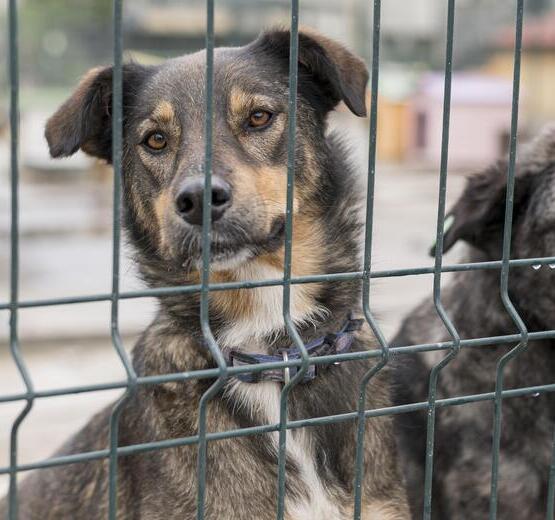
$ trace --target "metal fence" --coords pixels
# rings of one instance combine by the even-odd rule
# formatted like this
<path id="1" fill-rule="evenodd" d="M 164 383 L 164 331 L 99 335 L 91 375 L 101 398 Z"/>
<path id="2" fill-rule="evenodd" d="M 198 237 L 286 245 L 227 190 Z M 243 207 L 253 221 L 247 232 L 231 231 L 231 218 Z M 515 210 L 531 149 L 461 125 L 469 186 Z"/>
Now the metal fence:
<path id="1" fill-rule="evenodd" d="M 499 454 L 503 399 L 555 391 L 555 384 L 503 390 L 504 366 L 527 348 L 529 340 L 555 338 L 555 330 L 529 332 L 510 299 L 508 289 L 510 267 L 554 264 L 555 258 L 510 259 L 517 135 L 524 0 L 516 0 L 513 97 L 502 261 L 443 265 L 442 257 L 447 179 L 451 84 L 455 10 L 455 0 L 448 0 L 446 31 L 445 76 L 440 179 L 438 201 L 435 262 L 433 267 L 371 271 L 373 215 L 380 48 L 380 0 L 373 0 L 372 72 L 367 203 L 363 271 L 292 277 L 291 267 L 297 79 L 299 0 L 291 0 L 291 34 L 290 38 L 287 196 L 284 278 L 273 280 L 209 284 L 211 197 L 214 28 L 214 0 L 207 0 L 206 57 L 205 182 L 202 243 L 203 261 L 201 284 L 126 292 L 119 292 L 120 250 L 120 194 L 122 135 L 122 0 L 114 0 L 113 153 L 114 174 L 112 288 L 111 293 L 68 298 L 20 301 L 18 295 L 19 257 L 18 210 L 18 20 L 16 0 L 9 0 L 8 12 L 11 131 L 11 287 L 10 302 L 0 303 L 0 309 L 10 312 L 10 350 L 26 388 L 24 393 L 0 396 L 0 403 L 21 401 L 24 405 L 11 429 L 9 466 L 0 468 L 0 474 L 9 474 L 9 520 L 18 518 L 17 475 L 25 471 L 105 458 L 109 458 L 109 519 L 116 519 L 117 458 L 137 453 L 193 444 L 198 445 L 198 486 L 197 519 L 204 519 L 207 442 L 221 439 L 279 431 L 277 514 L 279 520 L 284 518 L 285 459 L 287 430 L 346 421 L 358 421 L 354 519 L 361 519 L 364 425 L 367 418 L 428 409 L 424 507 L 424 519 L 431 518 L 435 415 L 437 408 L 487 400 L 495 402 L 491 473 L 490 519 L 496 519 Z M 111 333 L 113 345 L 127 374 L 126 381 L 37 391 L 21 354 L 18 338 L 18 310 L 24 308 L 75 304 L 99 301 L 111 301 Z M 141 377 L 136 374 L 122 344 L 118 324 L 118 304 L 121 299 L 153 297 L 200 292 L 202 332 L 217 368 L 190 372 Z M 279 285 L 283 287 L 283 318 L 287 331 L 302 354 L 301 359 L 236 367 L 228 366 L 211 332 L 208 319 L 210 291 Z M 18 429 L 31 410 L 36 399 L 120 388 L 125 390 L 111 413 L 109 449 L 52 458 L 31 464 L 18 464 Z M 362 279 L 364 315 L 379 343 L 379 349 L 310 359 L 291 318 L 290 309 L 291 284 Z M 117 444 L 120 413 L 139 385 L 152 385 L 194 379 L 216 379 L 200 400 L 198 435 L 121 447 Z M 449 342 L 389 348 L 370 310 L 370 279 L 375 278 L 433 274 L 433 297 L 436 310 L 453 339 Z M 504 306 L 519 330 L 518 334 L 462 340 L 441 303 L 441 279 L 444 272 L 468 271 L 481 269 L 500 270 L 500 293 Z M 206 406 L 231 375 L 297 366 L 300 370 L 281 390 L 279 423 L 215 433 L 206 432 Z M 379 357 L 379 361 L 361 380 L 357 410 L 346 414 L 287 421 L 287 397 L 292 387 L 301 381 L 309 365 Z M 428 351 L 445 351 L 445 357 L 431 370 L 428 401 L 379 409 L 365 409 L 365 389 L 371 378 L 387 364 L 390 356 Z M 440 372 L 463 348 L 518 343 L 498 361 L 494 392 L 436 400 L 436 388 Z M 555 447 L 549 475 L 547 518 L 554 519 L 555 477 Z"/>

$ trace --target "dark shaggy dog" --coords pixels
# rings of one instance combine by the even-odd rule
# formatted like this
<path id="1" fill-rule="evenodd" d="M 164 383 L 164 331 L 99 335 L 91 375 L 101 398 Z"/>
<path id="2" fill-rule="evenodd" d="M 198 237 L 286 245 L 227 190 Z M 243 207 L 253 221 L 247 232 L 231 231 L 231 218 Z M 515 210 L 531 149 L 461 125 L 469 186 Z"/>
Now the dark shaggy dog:
<path id="1" fill-rule="evenodd" d="M 454 520 L 482 519 L 487 517 L 490 489 L 493 406 L 492 401 L 438 409 L 437 414 L 433 499 L 434 518 Z M 503 520 L 523 519 L 536 520 L 545 518 L 547 483 L 553 441 L 555 397 L 549 393 L 536 396 L 504 399 L 503 411 L 498 504 L 498 519 Z M 516 176 L 512 258 L 555 256 L 555 127 L 551 127 L 519 154 Z M 445 236 L 445 251 L 460 239 L 470 246 L 467 261 L 476 262 L 500 259 L 504 217 L 507 161 L 501 161 L 469 179 L 466 189 L 452 210 L 453 224 Z M 474 338 L 512 334 L 518 331 L 499 299 L 499 270 L 486 270 L 459 274 L 442 292 L 442 301 L 462 338 Z M 555 271 L 546 266 L 539 270 L 528 267 L 510 269 L 509 294 L 530 331 L 555 329 Z M 495 386 L 495 370 L 497 362 L 515 344 L 464 349 L 441 373 L 438 386 L 438 397 L 451 397 L 493 391 Z M 421 517 L 425 455 L 426 411 L 397 419 L 410 501 L 416 518 Z M 509 363 L 505 371 L 505 389 L 552 383 L 555 372 L 555 340 L 531 341 L 528 350 Z M 429 369 L 445 356 L 445 351 L 399 359 L 397 403 L 426 401 Z M 430 298 L 414 309 L 393 341 L 396 346 L 447 341 L 451 338 L 440 321 Z"/>
<path id="2" fill-rule="evenodd" d="M 289 32 L 273 30 L 245 47 L 215 50 L 212 274 L 212 282 L 273 279 L 282 277 L 286 177 Z M 199 282 L 204 150 L 205 52 L 198 52 L 154 67 L 124 66 L 124 131 L 123 174 L 126 224 L 143 277 L 152 288 Z M 365 90 L 368 76 L 364 63 L 341 46 L 321 36 L 305 32 L 300 35 L 299 84 L 292 271 L 295 276 L 358 270 L 359 231 L 356 177 L 336 136 L 326 136 L 326 116 L 342 100 L 357 116 L 365 115 Z M 290 431 L 287 446 L 286 517 L 291 520 L 335 520 L 352 518 L 355 451 L 355 422 Z M 206 518 L 221 520 L 272 520 L 276 513 L 277 465 L 275 433 L 208 443 Z M 191 446 L 120 457 L 118 475 L 118 519 L 195 519 L 197 447 Z M 21 519 L 105 519 L 107 510 L 107 460 L 41 470 L 20 484 Z M 199 328 L 199 296 L 161 297 L 158 315 L 133 350 L 134 367 L 139 375 L 174 373 L 214 367 Z M 212 292 L 210 327 L 225 354 L 234 348 L 246 353 L 275 353 L 291 343 L 283 324 L 280 287 Z M 53 157 L 69 156 L 80 148 L 92 155 L 111 161 L 111 68 L 99 68 L 87 74 L 74 93 L 48 122 L 46 134 Z M 140 387 L 120 418 L 119 446 L 197 434 L 199 399 L 213 381 L 196 380 Z M 367 420 L 364 466 L 364 519 L 408 519 L 408 510 L 398 468 L 390 418 Z M 302 285 L 292 287 L 291 313 L 304 342 L 339 331 L 349 311 L 360 315 L 360 288 L 358 282 Z M 373 363 L 358 362 L 324 367 L 312 381 L 296 386 L 290 394 L 290 420 L 337 414 L 355 410 L 360 379 Z M 207 407 L 207 430 L 213 432 L 278 422 L 281 382 L 246 383 L 232 377 L 223 390 Z M 58 454 L 85 452 L 107 448 L 110 407 L 93 418 Z M 368 407 L 377 408 L 389 405 L 388 374 L 382 371 L 368 386 Z M 354 333 L 352 350 L 363 350 L 375 345 L 368 329 Z"/>

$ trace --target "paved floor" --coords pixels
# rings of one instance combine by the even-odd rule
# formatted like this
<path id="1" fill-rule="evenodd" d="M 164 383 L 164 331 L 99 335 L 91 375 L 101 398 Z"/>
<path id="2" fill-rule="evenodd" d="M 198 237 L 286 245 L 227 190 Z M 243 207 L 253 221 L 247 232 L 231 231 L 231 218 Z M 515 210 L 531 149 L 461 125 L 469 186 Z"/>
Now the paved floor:
<path id="1" fill-rule="evenodd" d="M 108 292 L 110 287 L 111 247 L 108 225 L 110 217 L 110 186 L 75 182 L 38 183 L 36 178 L 29 177 L 22 183 L 21 298 L 28 299 Z M 109 307 L 107 303 L 86 304 L 23 310 L 20 317 L 21 347 L 37 390 L 89 383 L 97 383 L 123 379 L 124 374 L 111 346 L 108 333 Z M 434 239 L 437 206 L 437 172 L 413 171 L 406 166 L 378 166 L 376 185 L 373 268 L 377 270 L 432 265 L 427 252 Z M 31 413 L 21 426 L 19 433 L 19 461 L 28 462 L 47 457 L 63 439 L 87 421 L 91 413 L 114 399 L 119 393 L 111 391 L 37 400 Z M 431 294 L 431 276 L 408 277 L 376 280 L 373 285 L 372 305 L 387 336 L 393 334 L 403 315 L 421 298 Z M 129 348 L 138 331 L 148 323 L 155 304 L 147 300 L 121 302 L 121 324 Z M 7 348 L 7 312 L 0 312 L 0 395 L 17 393 L 23 389 Z M 0 182 L 0 302 L 8 297 L 8 185 Z M 0 404 L 0 467 L 7 465 L 10 427 L 22 403 Z M 366 140 L 363 127 L 352 127 L 350 135 L 356 160 L 365 165 Z M 139 288 L 131 261 L 125 260 L 122 266 L 122 289 Z M 463 177 L 453 174 L 449 180 L 449 201 L 459 193 L 463 184 Z M 6 484 L 6 478 L 0 480 L 0 495 Z M 447 261 L 455 261 L 457 252 L 447 256 Z"/>

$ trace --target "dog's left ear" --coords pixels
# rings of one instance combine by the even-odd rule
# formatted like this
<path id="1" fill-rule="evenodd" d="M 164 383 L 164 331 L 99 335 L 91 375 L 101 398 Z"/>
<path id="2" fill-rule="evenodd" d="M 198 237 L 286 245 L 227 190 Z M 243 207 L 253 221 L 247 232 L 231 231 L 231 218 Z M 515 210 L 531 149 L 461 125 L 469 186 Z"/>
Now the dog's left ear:
<path id="1" fill-rule="evenodd" d="M 333 109 L 342 99 L 354 114 L 361 117 L 366 116 L 366 89 L 369 77 L 365 62 L 339 43 L 309 29 L 302 29 L 299 33 L 299 91 L 303 89 L 307 80 L 319 88 L 317 93 L 311 88 L 307 95 L 311 98 L 317 97 L 316 101 L 320 103 L 326 112 Z M 253 44 L 253 48 L 272 55 L 288 65 L 290 42 L 290 32 L 286 30 L 274 30 L 263 33 Z"/>
<path id="2" fill-rule="evenodd" d="M 502 160 L 479 173 L 469 177 L 465 190 L 446 217 L 447 228 L 444 233 L 443 252 L 447 252 L 458 240 L 462 240 L 486 253 L 490 258 L 497 259 L 501 256 L 506 200 L 506 180 L 508 164 L 506 160 Z M 515 180 L 513 219 L 515 224 L 524 211 L 530 193 L 531 177 L 519 167 Z M 431 256 L 435 256 L 436 248 L 435 244 L 430 251 Z"/>
<path id="3" fill-rule="evenodd" d="M 55 158 L 71 156 L 80 149 L 88 154 L 111 162 L 112 158 L 111 142 L 112 138 L 112 85 L 113 71 L 112 67 L 99 67 L 91 70 L 83 77 L 73 94 L 68 98 L 48 120 L 45 129 L 45 136 L 48 143 L 51 156 Z M 138 64 L 130 63 L 124 65 L 122 69 L 123 83 L 123 99 L 124 123 L 135 92 L 148 74 L 149 69 Z"/>

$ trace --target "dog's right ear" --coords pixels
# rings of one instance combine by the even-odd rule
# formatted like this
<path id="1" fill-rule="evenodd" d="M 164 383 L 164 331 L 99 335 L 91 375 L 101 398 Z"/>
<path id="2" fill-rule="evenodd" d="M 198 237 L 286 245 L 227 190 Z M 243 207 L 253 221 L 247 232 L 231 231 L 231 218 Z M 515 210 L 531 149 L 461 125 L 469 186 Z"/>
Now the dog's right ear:
<path id="1" fill-rule="evenodd" d="M 369 77 L 365 62 L 341 44 L 309 28 L 302 28 L 298 34 L 299 52 L 299 91 L 307 93 L 309 98 L 317 102 L 326 113 L 331 110 L 342 100 L 354 114 L 361 117 L 366 116 L 366 88 Z M 290 32 L 286 29 L 274 29 L 262 33 L 251 45 L 252 49 L 266 53 L 274 58 L 288 69 L 290 46 Z"/>
<path id="2" fill-rule="evenodd" d="M 112 136 L 112 83 L 113 71 L 112 67 L 92 69 L 83 77 L 72 96 L 64 102 L 56 112 L 46 123 L 45 136 L 48 143 L 51 156 L 55 158 L 71 156 L 80 148 L 88 154 L 111 162 L 112 154 L 111 144 Z M 146 76 L 148 68 L 135 64 L 125 64 L 122 69 L 123 81 L 123 106 L 128 108 L 131 96 Z"/>
<path id="3" fill-rule="evenodd" d="M 447 216 L 446 223 L 450 224 L 444 235 L 443 252 L 447 252 L 458 240 L 464 240 L 469 244 L 485 252 L 491 257 L 496 259 L 500 258 L 502 247 L 506 197 L 508 160 L 504 158 L 481 172 L 469 177 L 465 190 Z M 518 160 L 516 166 L 513 205 L 513 224 L 517 223 L 518 219 L 524 212 L 531 195 L 534 177 L 552 165 L 555 157 L 555 123 L 545 126 L 539 134 L 531 141 L 519 146 Z M 435 244 L 430 251 L 431 256 L 435 256 Z"/>
<path id="4" fill-rule="evenodd" d="M 483 251 L 491 257 L 496 258 L 501 254 L 506 201 L 506 179 L 508 165 L 506 159 L 496 163 L 485 170 L 468 178 L 465 190 L 446 217 L 446 221 L 449 225 L 445 232 L 443 242 L 443 253 L 447 252 L 457 241 L 462 240 Z M 530 176 L 520 171 L 515 178 L 514 207 L 514 216 L 515 222 L 523 210 L 530 191 Z M 435 256 L 436 246 L 434 245 L 430 251 L 430 256 Z"/>

